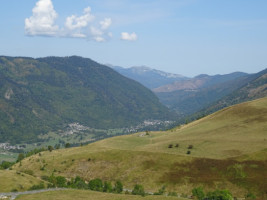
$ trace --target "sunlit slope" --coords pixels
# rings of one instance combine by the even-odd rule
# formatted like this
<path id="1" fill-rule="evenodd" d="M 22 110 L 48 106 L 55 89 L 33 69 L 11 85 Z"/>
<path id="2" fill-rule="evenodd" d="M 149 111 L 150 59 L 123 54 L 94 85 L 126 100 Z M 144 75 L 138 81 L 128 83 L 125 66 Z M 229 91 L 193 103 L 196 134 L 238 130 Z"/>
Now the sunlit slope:
<path id="1" fill-rule="evenodd" d="M 154 152 L 161 152 L 185 155 L 187 153 L 189 145 L 193 145 L 193 149 L 190 149 L 191 153 L 190 156 L 198 157 L 217 158 L 226 158 L 260 151 L 267 148 L 267 98 L 264 98 L 253 101 L 226 108 L 202 119 L 181 127 L 176 128 L 170 131 L 149 133 L 149 135 L 141 134 L 140 133 L 133 135 L 117 137 L 95 143 L 93 146 L 100 147 L 122 149 L 136 150 Z M 173 148 L 168 148 L 169 144 L 173 144 Z M 174 146 L 178 144 L 178 149 Z"/>
<path id="2" fill-rule="evenodd" d="M 190 194 L 192 189 L 198 185 L 203 185 L 207 190 L 216 189 L 230 189 L 232 193 L 238 197 L 241 197 L 247 193 L 247 188 L 259 195 L 265 194 L 266 189 L 267 141 L 267 98 L 265 98 L 231 107 L 184 126 L 168 131 L 159 132 L 139 133 L 131 135 L 115 137 L 90 144 L 86 146 L 67 149 L 55 150 L 51 152 L 46 151 L 25 159 L 21 163 L 20 167 L 18 163 L 14 168 L 17 170 L 29 170 L 33 171 L 35 176 L 40 177 L 44 175 L 50 176 L 52 173 L 69 177 L 80 176 L 87 180 L 94 178 L 113 181 L 120 179 L 124 184 L 126 188 L 133 188 L 134 184 L 143 184 L 148 191 L 156 191 L 163 185 L 167 185 L 167 191 L 175 191 L 181 193 Z M 193 149 L 188 149 L 189 144 L 193 146 Z M 172 148 L 168 148 L 172 144 Z"/>
<path id="3" fill-rule="evenodd" d="M 38 185 L 41 181 L 42 180 L 38 179 L 37 178 L 24 173 L 13 171 L 15 170 L 0 170 L 0 193 L 2 192 L 21 191 L 25 191 L 27 190 L 34 185 Z"/>

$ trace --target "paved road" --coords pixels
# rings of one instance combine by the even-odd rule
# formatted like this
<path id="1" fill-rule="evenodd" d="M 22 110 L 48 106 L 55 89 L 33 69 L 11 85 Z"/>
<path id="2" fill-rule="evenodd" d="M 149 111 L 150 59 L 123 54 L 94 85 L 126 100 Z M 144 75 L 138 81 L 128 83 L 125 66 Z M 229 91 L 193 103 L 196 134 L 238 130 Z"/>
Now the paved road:
<path id="1" fill-rule="evenodd" d="M 51 191 L 65 190 L 67 188 L 51 188 L 49 189 L 35 190 L 31 191 L 19 192 L 3 193 L 0 193 L 0 199 L 4 197 L 9 197 L 10 200 L 15 200 L 18 195 L 33 194 L 44 192 Z"/>

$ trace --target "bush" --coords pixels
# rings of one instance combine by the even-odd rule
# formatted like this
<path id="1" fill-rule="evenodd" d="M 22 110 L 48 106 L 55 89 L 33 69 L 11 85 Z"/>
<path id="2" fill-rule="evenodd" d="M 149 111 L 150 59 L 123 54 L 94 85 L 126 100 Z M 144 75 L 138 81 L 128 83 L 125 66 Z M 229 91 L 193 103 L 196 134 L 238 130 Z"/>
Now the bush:
<path id="1" fill-rule="evenodd" d="M 140 184 L 136 184 L 132 192 L 133 195 L 138 195 L 145 196 L 145 194 L 144 187 L 141 185 Z"/>
<path id="2" fill-rule="evenodd" d="M 103 185 L 102 180 L 97 178 L 98 179 L 94 179 L 90 181 L 89 180 L 88 186 L 90 190 L 99 191 L 103 191 Z"/>
<path id="3" fill-rule="evenodd" d="M 189 145 L 188 148 L 189 149 L 193 149 L 193 145 Z"/>
<path id="4" fill-rule="evenodd" d="M 117 180 L 113 189 L 114 192 L 117 193 L 121 193 L 123 190 L 123 185 L 119 179 L 118 182 Z"/>
<path id="5" fill-rule="evenodd" d="M 41 176 L 41 179 L 45 181 L 49 181 L 49 177 L 44 175 L 45 176 Z"/>
<path id="6" fill-rule="evenodd" d="M 168 147 L 169 148 L 173 148 L 173 144 L 169 144 Z"/>
<path id="7" fill-rule="evenodd" d="M 179 195 L 175 192 L 170 192 L 169 191 L 168 196 L 173 196 L 177 197 Z"/>
<path id="8" fill-rule="evenodd" d="M 216 190 L 212 192 L 210 192 L 208 193 L 206 198 L 204 199 L 209 200 L 218 200 L 216 199 L 223 200 L 232 200 L 233 198 L 231 193 L 227 190 Z"/>
<path id="9" fill-rule="evenodd" d="M 45 186 L 43 182 L 42 182 L 38 185 L 34 185 L 29 188 L 29 190 L 36 190 L 45 189 Z"/>
<path id="10" fill-rule="evenodd" d="M 11 167 L 14 163 L 6 161 L 3 161 L 1 165 L 0 164 L 0 169 L 7 169 Z"/>
<path id="11" fill-rule="evenodd" d="M 253 200 L 257 198 L 256 197 L 253 193 L 249 192 L 246 196 L 245 199 Z"/>
<path id="12" fill-rule="evenodd" d="M 103 192 L 108 192 L 108 193 L 112 192 L 113 188 L 112 189 L 112 184 L 110 182 L 106 182 L 106 180 L 104 183 Z"/>
<path id="13" fill-rule="evenodd" d="M 158 192 L 154 193 L 154 195 L 163 195 L 166 191 L 166 186 L 161 186 L 163 187 L 159 189 Z"/>
<path id="14" fill-rule="evenodd" d="M 191 154 L 191 150 L 190 152 L 188 149 L 187 154 Z"/>
<path id="15" fill-rule="evenodd" d="M 22 171 L 23 173 L 33 176 L 34 174 L 35 173 L 31 170 L 27 169 L 27 170 Z"/>
<path id="16" fill-rule="evenodd" d="M 205 194 L 202 187 L 197 187 L 199 188 L 194 188 L 192 191 L 193 196 L 197 197 L 198 200 L 203 200 L 205 198 Z"/>
<path id="17" fill-rule="evenodd" d="M 61 187 L 66 187 L 66 181 L 65 177 L 61 176 L 54 177 L 56 178 L 56 186 Z"/>

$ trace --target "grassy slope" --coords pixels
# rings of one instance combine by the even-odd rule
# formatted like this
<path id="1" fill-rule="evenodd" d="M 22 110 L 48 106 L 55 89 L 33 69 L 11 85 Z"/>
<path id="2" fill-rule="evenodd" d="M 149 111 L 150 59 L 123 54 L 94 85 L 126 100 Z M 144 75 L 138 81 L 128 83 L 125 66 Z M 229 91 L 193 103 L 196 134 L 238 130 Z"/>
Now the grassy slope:
<path id="1" fill-rule="evenodd" d="M 18 197 L 17 200 L 37 200 L 35 199 L 42 200 L 48 200 L 46 199 L 53 200 L 63 200 L 61 199 L 68 200 L 74 200 L 72 199 L 79 200 L 85 200 L 83 199 L 92 200 L 142 200 L 159 200 L 163 199 L 170 200 L 174 199 L 178 200 L 182 200 L 183 198 L 159 196 L 148 196 L 144 197 L 131 195 L 115 194 L 104 193 L 98 192 L 89 191 L 81 190 L 67 190 L 63 191 L 59 191 L 47 192 L 37 194 L 29 195 L 23 195 Z"/>
<path id="2" fill-rule="evenodd" d="M 266 98 L 242 104 L 225 109 L 207 117 L 182 127 L 165 132 L 151 132 L 149 136 L 144 136 L 140 137 L 141 133 L 125 136 L 116 137 L 101 141 L 82 147 L 61 150 L 50 152 L 44 152 L 41 156 L 37 155 L 22 161 L 22 167 L 16 166 L 16 170 L 23 170 L 28 169 L 33 170 L 36 176 L 49 175 L 54 171 L 59 174 L 69 177 L 78 175 L 82 176 L 88 180 L 97 177 L 107 180 L 113 181 L 120 178 L 127 188 L 132 188 L 134 184 L 139 183 L 143 184 L 147 190 L 155 191 L 160 187 L 165 184 L 169 191 L 176 191 L 180 193 L 190 193 L 192 188 L 198 185 L 204 185 L 206 190 L 218 188 L 223 189 L 227 188 L 231 190 L 235 196 L 241 197 L 246 193 L 248 189 L 257 193 L 261 194 L 265 193 L 267 187 L 266 182 L 267 138 L 266 134 L 267 128 L 267 98 Z M 188 145 L 194 145 L 190 155 L 186 154 Z M 169 144 L 174 144 L 179 143 L 179 148 L 168 148 Z M 45 164 L 45 170 L 41 172 L 40 168 Z"/>
<path id="3" fill-rule="evenodd" d="M 135 150 L 150 152 L 170 153 L 174 154 L 185 155 L 188 145 L 192 144 L 194 147 L 190 156 L 220 159 L 238 156 L 255 152 L 260 151 L 267 148 L 267 122 L 267 98 L 265 98 L 250 102 L 241 104 L 224 109 L 214 114 L 202 119 L 189 124 L 183 127 L 179 127 L 175 129 L 165 132 L 158 132 L 150 133 L 150 136 L 140 137 L 140 133 L 133 135 L 112 138 L 107 140 L 103 140 L 91 145 L 104 148 Z M 180 144 L 179 148 L 166 148 L 170 144 L 176 144 L 176 143 Z"/>
<path id="4" fill-rule="evenodd" d="M 32 186 L 41 182 L 40 179 L 38 179 L 32 176 L 22 173 L 16 173 L 16 171 L 12 170 L 0 170 L 0 192 L 10 192 L 15 189 L 19 191 L 25 191 L 29 189 Z"/>

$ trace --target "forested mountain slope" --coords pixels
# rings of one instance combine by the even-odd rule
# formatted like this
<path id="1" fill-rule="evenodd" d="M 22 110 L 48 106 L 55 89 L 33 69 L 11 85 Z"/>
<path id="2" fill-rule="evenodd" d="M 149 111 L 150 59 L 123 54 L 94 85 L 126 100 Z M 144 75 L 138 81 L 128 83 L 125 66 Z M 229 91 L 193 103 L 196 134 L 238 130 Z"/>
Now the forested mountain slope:
<path id="1" fill-rule="evenodd" d="M 49 57 L 36 59 L 19 57 L 10 57 L 0 56 L 0 142 L 11 142 L 34 141 L 37 135 L 53 130 L 61 129 L 66 124 L 76 122 L 89 127 L 106 129 L 107 128 L 125 127 L 137 124 L 145 120 L 150 119 L 164 120 L 173 119 L 174 115 L 170 113 L 168 109 L 161 104 L 156 96 L 149 90 L 140 84 L 121 75 L 108 67 L 98 64 L 92 60 L 75 56 L 69 57 Z"/>

